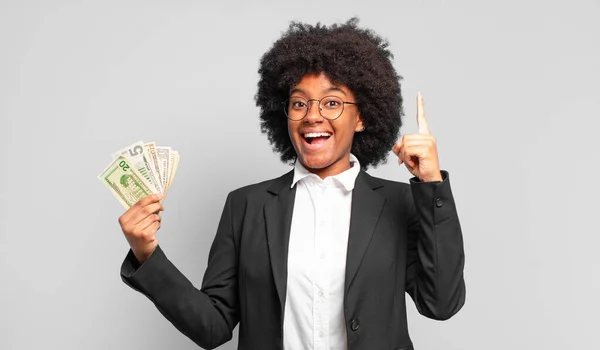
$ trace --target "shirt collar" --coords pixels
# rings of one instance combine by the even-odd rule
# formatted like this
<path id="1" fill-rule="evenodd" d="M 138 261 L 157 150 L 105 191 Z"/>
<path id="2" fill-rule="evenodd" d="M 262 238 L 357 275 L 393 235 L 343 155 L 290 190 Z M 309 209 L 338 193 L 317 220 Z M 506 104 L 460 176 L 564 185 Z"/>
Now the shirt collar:
<path id="1" fill-rule="evenodd" d="M 328 177 L 323 180 L 317 175 L 310 172 L 302 165 L 300 161 L 296 160 L 294 168 L 294 177 L 291 186 L 292 189 L 296 183 L 309 177 L 313 177 L 316 181 L 320 182 L 324 182 L 330 178 L 336 183 L 340 185 L 347 191 L 352 191 L 354 187 L 356 178 L 360 171 L 360 164 L 357 158 L 351 153 L 350 154 L 349 158 L 351 166 L 350 168 L 336 175 Z"/>

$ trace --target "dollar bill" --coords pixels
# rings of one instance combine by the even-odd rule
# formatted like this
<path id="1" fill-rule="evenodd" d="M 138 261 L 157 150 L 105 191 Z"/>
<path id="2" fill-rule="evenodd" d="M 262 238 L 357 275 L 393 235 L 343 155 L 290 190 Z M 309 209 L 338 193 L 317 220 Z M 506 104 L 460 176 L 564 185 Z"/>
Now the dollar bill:
<path id="1" fill-rule="evenodd" d="M 156 147 L 156 153 L 157 155 L 160 174 L 162 181 L 162 185 L 165 189 L 168 184 L 171 171 L 171 147 Z"/>
<path id="2" fill-rule="evenodd" d="M 152 168 L 148 160 L 150 157 L 146 152 L 143 141 L 139 141 L 122 149 L 112 154 L 113 158 L 120 156 L 124 156 L 128 159 L 132 166 L 136 168 L 139 172 L 147 181 L 155 193 L 163 193 L 163 187 L 152 170 Z"/>
<path id="3" fill-rule="evenodd" d="M 98 177 L 110 190 L 123 206 L 127 209 L 145 196 L 152 193 L 163 193 L 162 203 L 171 186 L 179 164 L 179 153 L 170 147 L 157 147 L 154 142 L 145 143 L 140 141 L 111 154 L 113 161 Z"/>
<path id="4" fill-rule="evenodd" d="M 125 208 L 128 209 L 142 198 L 150 194 L 157 193 L 154 187 L 150 185 L 142 174 L 131 164 L 129 159 L 124 156 L 119 156 L 97 177 L 102 181 Z"/>
<path id="5" fill-rule="evenodd" d="M 166 187 L 166 189 L 164 195 L 166 196 L 167 193 L 171 186 L 173 179 L 175 176 L 178 167 L 179 161 L 179 153 L 176 151 L 172 150 L 171 152 L 173 156 L 173 162 L 171 168 L 171 172 L 169 176 L 169 181 Z"/>
<path id="6" fill-rule="evenodd" d="M 149 156 L 149 163 L 152 170 L 157 180 L 161 185 L 163 191 L 164 193 L 165 188 L 163 178 L 162 180 L 160 169 L 158 163 L 159 163 L 156 152 L 156 146 L 154 142 L 149 142 L 144 144 L 146 151 Z"/>

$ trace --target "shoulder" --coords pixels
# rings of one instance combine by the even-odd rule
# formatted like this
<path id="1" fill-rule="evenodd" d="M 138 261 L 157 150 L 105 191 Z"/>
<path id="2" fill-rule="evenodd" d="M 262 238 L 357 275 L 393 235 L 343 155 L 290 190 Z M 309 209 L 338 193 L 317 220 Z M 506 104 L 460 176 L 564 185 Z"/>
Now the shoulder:
<path id="1" fill-rule="evenodd" d="M 394 195 L 400 192 L 404 193 L 410 190 L 410 184 L 404 182 L 396 181 L 374 176 L 370 174 L 363 170 L 359 174 L 359 179 L 361 178 L 370 185 L 372 189 L 377 191 L 384 195 Z"/>
<path id="2" fill-rule="evenodd" d="M 383 178 L 371 175 L 362 169 L 356 180 L 354 197 L 364 199 L 371 197 L 374 194 L 384 199 L 387 204 L 393 207 L 404 207 L 410 204 L 412 198 L 410 185 L 404 182 L 396 181 Z"/>
<path id="3" fill-rule="evenodd" d="M 366 171 L 362 170 L 358 177 L 363 176 L 370 183 L 380 185 L 377 187 L 384 187 L 396 189 L 406 191 L 410 191 L 414 188 L 437 187 L 449 186 L 449 172 L 446 170 L 441 170 L 442 177 L 442 181 L 438 181 L 424 182 L 420 181 L 417 177 L 410 178 L 408 183 L 404 182 L 390 180 L 373 176 L 369 174 Z"/>
<path id="4" fill-rule="evenodd" d="M 241 187 L 234 190 L 229 193 L 228 198 L 233 201 L 247 200 L 248 199 L 256 198 L 271 197 L 270 192 L 277 192 L 286 186 L 290 187 L 293 177 L 293 170 L 292 170 L 278 177 L 273 178 Z"/>

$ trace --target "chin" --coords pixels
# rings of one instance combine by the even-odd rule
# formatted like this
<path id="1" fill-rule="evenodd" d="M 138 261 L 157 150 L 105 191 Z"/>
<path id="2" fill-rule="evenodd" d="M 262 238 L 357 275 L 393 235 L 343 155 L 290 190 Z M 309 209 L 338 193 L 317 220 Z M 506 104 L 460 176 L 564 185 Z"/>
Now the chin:
<path id="1" fill-rule="evenodd" d="M 323 169 L 328 167 L 333 164 L 333 160 L 331 158 L 324 155 L 323 156 L 319 155 L 313 155 L 309 156 L 305 155 L 300 155 L 299 159 L 304 166 L 310 169 Z"/>

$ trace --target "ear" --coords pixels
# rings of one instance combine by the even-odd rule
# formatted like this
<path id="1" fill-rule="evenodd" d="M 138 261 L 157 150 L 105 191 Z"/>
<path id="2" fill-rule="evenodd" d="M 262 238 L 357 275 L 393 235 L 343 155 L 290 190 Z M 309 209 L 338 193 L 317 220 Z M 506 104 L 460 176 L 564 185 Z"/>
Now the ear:
<path id="1" fill-rule="evenodd" d="M 364 129 L 365 128 L 361 117 L 359 116 L 361 115 L 357 115 L 357 120 L 355 128 L 355 132 L 362 132 Z"/>

